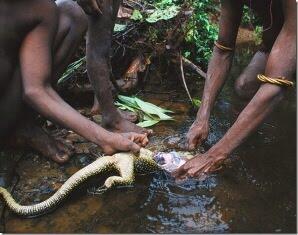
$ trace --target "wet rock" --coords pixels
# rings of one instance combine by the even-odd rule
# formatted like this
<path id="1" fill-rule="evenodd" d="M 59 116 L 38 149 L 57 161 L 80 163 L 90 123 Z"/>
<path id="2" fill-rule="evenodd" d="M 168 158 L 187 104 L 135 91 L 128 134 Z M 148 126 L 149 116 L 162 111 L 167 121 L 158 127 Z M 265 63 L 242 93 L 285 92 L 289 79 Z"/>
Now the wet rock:
<path id="1" fill-rule="evenodd" d="M 78 154 L 75 159 L 75 165 L 80 168 L 82 168 L 88 165 L 92 162 L 92 160 L 88 155 L 84 154 Z"/>
<path id="2" fill-rule="evenodd" d="M 48 194 L 53 192 L 53 191 L 51 187 L 48 182 L 45 182 L 44 184 L 40 186 L 40 191 L 39 189 L 40 193 L 44 194 Z"/>
<path id="3" fill-rule="evenodd" d="M 163 143 L 167 148 L 172 149 L 187 150 L 186 142 L 186 138 L 184 136 L 178 135 L 173 135 L 175 136 L 171 136 L 167 138 L 163 141 Z"/>
<path id="4" fill-rule="evenodd" d="M 94 145 L 91 143 L 79 143 L 74 145 L 75 148 L 75 152 L 79 154 L 89 154 L 90 152 L 90 148 Z"/>
<path id="5" fill-rule="evenodd" d="M 79 168 L 75 166 L 72 166 L 68 168 L 67 167 L 66 172 L 68 175 L 72 175 L 77 172 L 80 168 Z"/>
<path id="6" fill-rule="evenodd" d="M 84 139 L 84 138 L 73 132 L 70 132 L 66 137 L 67 140 L 73 143 L 82 143 L 87 141 Z"/>

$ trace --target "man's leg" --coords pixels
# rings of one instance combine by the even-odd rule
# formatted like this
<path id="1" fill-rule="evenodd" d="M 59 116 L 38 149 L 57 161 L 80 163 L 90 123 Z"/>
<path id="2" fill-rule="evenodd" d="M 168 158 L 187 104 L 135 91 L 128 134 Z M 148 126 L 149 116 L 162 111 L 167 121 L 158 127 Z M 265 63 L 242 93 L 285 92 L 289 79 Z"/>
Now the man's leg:
<path id="1" fill-rule="evenodd" d="M 263 21 L 263 29 L 264 30 L 262 37 L 262 49 L 256 52 L 249 64 L 235 82 L 235 90 L 238 96 L 244 99 L 251 99 L 256 92 L 259 88 L 261 83 L 257 79 L 257 75 L 264 73 L 270 51 L 281 29 L 283 22 L 283 14 L 281 10 L 281 1 L 272 1 L 272 10 L 271 8 L 273 18 L 271 20 L 271 12 L 270 12 L 267 4 L 263 3 L 258 3 L 261 5 L 255 9 L 259 15 L 264 16 Z"/>
<path id="2" fill-rule="evenodd" d="M 55 54 L 54 61 L 54 83 L 63 72 L 73 57 L 76 50 L 83 38 L 87 29 L 87 19 L 84 13 L 81 9 L 75 2 L 64 0 L 58 0 L 57 3 L 60 14 L 59 17 L 59 24 L 54 47 Z M 65 163 L 71 154 L 70 148 L 52 137 L 34 123 L 34 117 L 30 114 L 32 111 L 26 108 L 23 115 L 26 120 L 23 118 L 22 125 L 18 127 L 14 135 L 9 141 L 9 145 L 16 145 L 22 147 L 30 147 L 43 155 L 59 163 Z"/>
<path id="3" fill-rule="evenodd" d="M 257 79 L 257 75 L 259 74 L 263 74 L 264 72 L 268 57 L 268 53 L 263 51 L 257 51 L 251 60 L 249 64 L 244 70 L 239 77 L 235 82 L 235 90 L 238 96 L 242 98 L 243 99 L 251 99 L 258 89 L 260 85 L 260 83 Z"/>
<path id="4" fill-rule="evenodd" d="M 99 105 L 102 112 L 103 122 L 103 126 L 104 126 L 115 131 L 124 132 L 134 132 L 141 133 L 150 132 L 145 129 L 139 127 L 123 118 L 118 111 L 113 103 L 113 99 L 109 77 L 110 78 L 109 57 L 111 46 L 113 30 L 120 3 L 120 0 L 104 0 L 102 6 L 101 10 L 103 14 L 98 16 L 89 16 L 87 44 L 87 68 L 89 77 L 95 91 L 96 96 L 99 102 Z M 99 106 L 93 108 L 94 111 Z"/>
<path id="5" fill-rule="evenodd" d="M 56 78 L 57 80 L 65 70 L 68 65 L 71 61 L 78 48 L 82 42 L 88 28 L 88 24 L 87 17 L 79 5 L 72 1 L 66 0 L 59 0 L 56 1 L 60 14 L 59 26 L 57 35 L 55 41 L 55 50 L 54 67 L 56 74 Z"/>

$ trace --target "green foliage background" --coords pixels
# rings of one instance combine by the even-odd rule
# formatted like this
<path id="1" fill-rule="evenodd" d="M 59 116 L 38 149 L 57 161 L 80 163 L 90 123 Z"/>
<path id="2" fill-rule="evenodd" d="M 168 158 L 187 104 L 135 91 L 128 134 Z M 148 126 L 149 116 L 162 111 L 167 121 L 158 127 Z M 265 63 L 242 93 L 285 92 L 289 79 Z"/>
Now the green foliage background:
<path id="1" fill-rule="evenodd" d="M 211 55 L 214 42 L 217 38 L 218 31 L 218 27 L 215 22 L 212 22 L 210 18 L 212 14 L 216 15 L 218 10 L 218 6 L 217 1 L 211 0 L 202 0 L 198 1 L 194 0 L 189 2 L 193 8 L 194 12 L 191 20 L 189 24 L 191 28 L 186 36 L 186 48 L 184 51 L 184 56 L 193 60 L 197 63 L 202 64 L 206 66 Z"/>

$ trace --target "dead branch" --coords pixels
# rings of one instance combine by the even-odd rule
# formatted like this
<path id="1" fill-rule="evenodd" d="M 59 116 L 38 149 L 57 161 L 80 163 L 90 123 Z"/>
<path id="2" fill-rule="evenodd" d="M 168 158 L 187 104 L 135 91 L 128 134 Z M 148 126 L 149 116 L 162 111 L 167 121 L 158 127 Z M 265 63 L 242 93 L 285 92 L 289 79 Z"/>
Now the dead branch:
<path id="1" fill-rule="evenodd" d="M 183 64 L 187 67 L 193 70 L 199 74 L 199 75 L 205 79 L 207 78 L 207 74 L 205 72 L 192 62 L 186 58 L 184 57 L 182 57 Z"/>
<path id="2" fill-rule="evenodd" d="M 180 51 L 180 64 L 181 76 L 183 83 L 185 89 L 189 98 L 191 103 L 193 103 L 193 101 L 188 88 L 186 82 L 184 74 L 183 61 L 182 56 Z"/>

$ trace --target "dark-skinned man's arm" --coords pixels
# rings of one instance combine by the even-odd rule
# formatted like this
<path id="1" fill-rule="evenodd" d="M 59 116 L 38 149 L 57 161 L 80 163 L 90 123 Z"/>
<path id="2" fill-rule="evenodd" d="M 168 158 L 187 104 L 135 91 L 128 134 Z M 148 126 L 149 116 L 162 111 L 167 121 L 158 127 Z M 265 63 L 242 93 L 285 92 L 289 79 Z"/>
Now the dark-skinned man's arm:
<path id="1" fill-rule="evenodd" d="M 207 138 L 209 131 L 209 118 L 217 96 L 218 95 L 226 80 L 233 60 L 233 50 L 222 50 L 215 46 L 214 48 L 212 57 L 208 66 L 207 77 L 205 84 L 201 105 L 197 114 L 197 116 L 187 135 L 187 140 L 188 148 L 192 150 L 199 145 Z M 225 46 L 225 47 L 234 48 L 238 31 L 242 16 L 243 3 L 242 1 L 226 0 L 221 0 L 221 12 L 219 24 L 219 30 L 218 43 Z"/>
<path id="2" fill-rule="evenodd" d="M 204 154 L 196 156 L 195 158 L 189 161 L 177 170 L 173 175 L 178 178 L 193 177 L 198 177 L 203 174 L 211 172 L 217 169 L 233 150 L 239 146 L 264 120 L 273 110 L 282 99 L 286 90 L 287 89 L 282 86 L 265 83 L 259 89 L 253 98 L 241 113 L 236 121 L 220 141 Z M 296 32 L 295 30 L 297 26 L 296 20 L 297 16 L 296 9 L 296 4 L 294 0 L 285 0 L 283 3 L 283 10 L 285 17 L 285 22 L 274 44 L 269 56 L 265 71 L 265 76 L 270 77 L 285 77 L 285 79 L 289 80 L 293 79 L 296 67 Z"/>

